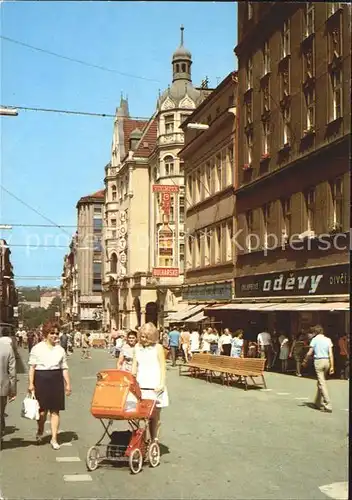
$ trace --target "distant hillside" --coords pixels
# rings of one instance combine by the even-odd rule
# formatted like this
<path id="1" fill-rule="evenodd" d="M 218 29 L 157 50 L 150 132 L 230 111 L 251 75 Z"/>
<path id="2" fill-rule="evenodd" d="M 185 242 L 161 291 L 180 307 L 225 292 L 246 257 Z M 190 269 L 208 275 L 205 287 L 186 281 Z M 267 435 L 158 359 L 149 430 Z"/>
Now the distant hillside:
<path id="1" fill-rule="evenodd" d="M 24 299 L 29 302 L 39 302 L 40 300 L 40 295 L 48 291 L 57 291 L 60 289 L 53 287 L 41 287 L 39 286 L 35 287 L 31 287 L 19 286 L 18 289 L 20 297 L 19 298 L 20 301 Z"/>

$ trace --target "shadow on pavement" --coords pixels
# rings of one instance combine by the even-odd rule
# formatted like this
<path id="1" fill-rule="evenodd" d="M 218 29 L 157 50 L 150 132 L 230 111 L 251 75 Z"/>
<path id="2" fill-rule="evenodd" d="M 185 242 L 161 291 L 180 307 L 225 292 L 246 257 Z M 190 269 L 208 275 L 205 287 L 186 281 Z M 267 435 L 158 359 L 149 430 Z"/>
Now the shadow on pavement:
<path id="1" fill-rule="evenodd" d="M 161 456 L 168 454 L 170 454 L 170 448 L 165 445 L 161 443 L 159 443 L 160 448 L 160 452 Z"/>
<path id="2" fill-rule="evenodd" d="M 13 438 L 8 441 L 3 441 L 2 444 L 1 449 L 3 450 L 19 448 L 22 448 L 36 445 L 35 441 L 33 440 L 29 441 L 25 440 L 22 438 Z"/>
<path id="3" fill-rule="evenodd" d="M 79 437 L 77 433 L 72 431 L 65 431 L 59 433 L 59 439 L 60 443 L 65 443 L 69 442 L 76 441 L 80 438 Z"/>
<path id="4" fill-rule="evenodd" d="M 309 402 L 304 402 L 300 405 L 299 406 L 303 407 L 307 407 L 311 409 L 313 409 L 317 411 L 320 411 L 318 407 L 313 403 Z"/>
<path id="5" fill-rule="evenodd" d="M 4 434 L 5 436 L 8 435 L 12 434 L 19 430 L 20 429 L 15 426 L 6 426 L 5 429 Z"/>

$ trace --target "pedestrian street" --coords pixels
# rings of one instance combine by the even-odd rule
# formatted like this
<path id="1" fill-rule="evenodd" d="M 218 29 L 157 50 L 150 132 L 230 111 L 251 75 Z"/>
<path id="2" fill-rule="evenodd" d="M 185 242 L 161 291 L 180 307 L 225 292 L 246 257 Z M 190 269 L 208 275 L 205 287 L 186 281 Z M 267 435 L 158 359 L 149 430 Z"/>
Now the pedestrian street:
<path id="1" fill-rule="evenodd" d="M 66 411 L 62 413 L 60 440 L 62 447 L 56 452 L 49 446 L 50 426 L 46 424 L 47 442 L 39 446 L 35 444 L 35 422 L 20 418 L 21 404 L 27 389 L 27 374 L 19 374 L 18 398 L 7 407 L 7 429 L 1 454 L 0 498 L 11 499 L 87 498 L 156 499 L 281 499 L 323 500 L 329 498 L 346 498 L 348 447 L 348 381 L 332 380 L 328 382 L 334 413 L 328 414 L 312 409 L 308 403 L 314 400 L 316 380 L 271 373 L 266 374 L 267 390 L 250 388 L 247 392 L 240 386 L 228 387 L 185 376 L 180 377 L 177 368 L 167 367 L 167 383 L 171 405 L 162 412 L 161 449 L 162 454 L 160 467 L 153 469 L 146 464 L 139 475 L 132 475 L 127 467 L 114 467 L 102 465 L 94 472 L 87 471 L 85 460 L 87 450 L 102 436 L 102 426 L 89 412 L 97 373 L 100 369 L 114 367 L 115 361 L 105 350 L 96 349 L 92 353 L 92 359 L 81 360 L 78 350 L 68 359 L 73 392 L 66 402 Z M 28 352 L 21 349 L 21 357 L 26 363 Z M 120 422 L 116 428 L 124 428 L 125 422 Z"/>

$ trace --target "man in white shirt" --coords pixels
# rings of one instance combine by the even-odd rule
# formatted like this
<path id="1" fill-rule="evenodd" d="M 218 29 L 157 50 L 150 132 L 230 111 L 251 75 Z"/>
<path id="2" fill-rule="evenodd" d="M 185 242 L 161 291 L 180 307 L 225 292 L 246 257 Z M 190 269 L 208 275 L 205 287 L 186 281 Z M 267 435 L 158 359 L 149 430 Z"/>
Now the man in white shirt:
<path id="1" fill-rule="evenodd" d="M 262 360 L 264 357 L 266 360 L 266 369 L 270 369 L 272 365 L 272 341 L 271 336 L 269 332 L 264 331 L 260 333 L 259 333 L 257 337 L 257 341 L 261 356 Z"/>
<path id="2" fill-rule="evenodd" d="M 1 337 L 0 346 L 0 441 L 5 431 L 5 409 L 8 401 L 12 401 L 16 396 L 17 381 L 16 366 L 16 360 L 12 344 L 11 339 L 8 335 Z"/>

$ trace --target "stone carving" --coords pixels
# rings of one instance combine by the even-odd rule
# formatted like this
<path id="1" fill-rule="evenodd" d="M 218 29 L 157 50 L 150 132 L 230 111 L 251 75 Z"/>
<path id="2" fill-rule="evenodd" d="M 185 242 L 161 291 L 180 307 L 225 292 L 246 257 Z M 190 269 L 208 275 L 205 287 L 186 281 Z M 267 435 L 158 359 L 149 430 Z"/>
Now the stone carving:
<path id="1" fill-rule="evenodd" d="M 161 108 L 162 110 L 166 110 L 176 108 L 176 106 L 175 104 L 170 97 L 167 97 L 163 104 L 162 104 Z"/>

